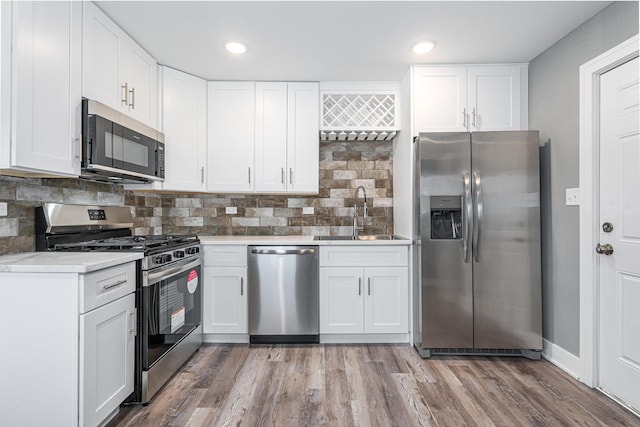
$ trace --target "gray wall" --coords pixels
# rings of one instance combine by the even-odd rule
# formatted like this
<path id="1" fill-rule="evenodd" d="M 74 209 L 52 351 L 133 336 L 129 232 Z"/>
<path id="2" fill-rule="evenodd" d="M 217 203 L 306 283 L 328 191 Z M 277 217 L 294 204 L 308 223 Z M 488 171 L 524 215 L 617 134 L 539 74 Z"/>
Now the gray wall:
<path id="1" fill-rule="evenodd" d="M 565 206 L 565 188 L 579 187 L 579 66 L 638 33 L 638 2 L 614 2 L 591 19 L 576 29 L 531 61 L 529 71 L 529 128 L 539 130 L 541 142 L 551 141 L 541 148 L 543 287 L 543 334 L 546 339 L 579 357 L 579 223 L 578 206 Z"/>

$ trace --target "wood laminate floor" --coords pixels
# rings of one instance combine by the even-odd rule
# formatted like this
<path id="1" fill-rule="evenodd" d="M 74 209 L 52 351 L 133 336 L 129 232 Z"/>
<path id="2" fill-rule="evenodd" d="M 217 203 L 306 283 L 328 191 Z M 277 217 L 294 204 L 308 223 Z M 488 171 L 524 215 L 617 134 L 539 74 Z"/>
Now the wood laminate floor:
<path id="1" fill-rule="evenodd" d="M 640 426 L 640 419 L 602 394 L 575 380 L 547 361 L 531 361 L 523 358 L 477 357 L 441 357 L 423 360 L 410 345 L 275 345 L 271 346 L 225 345 L 204 345 L 148 405 L 123 409 L 108 426 L 420 426 Z"/>

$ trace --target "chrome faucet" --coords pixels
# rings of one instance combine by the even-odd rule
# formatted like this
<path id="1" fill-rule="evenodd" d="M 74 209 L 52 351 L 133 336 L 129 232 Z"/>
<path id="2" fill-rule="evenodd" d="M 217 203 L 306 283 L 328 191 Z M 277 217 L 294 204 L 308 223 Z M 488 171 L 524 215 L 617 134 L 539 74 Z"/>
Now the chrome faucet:
<path id="1" fill-rule="evenodd" d="M 366 191 L 363 186 L 358 186 L 355 191 L 354 198 L 354 204 L 353 227 L 353 237 L 357 239 L 359 231 L 364 231 L 364 218 L 366 218 L 368 214 L 367 202 Z M 361 189 L 364 197 L 362 227 L 358 227 L 358 204 L 357 206 L 358 194 Z"/>

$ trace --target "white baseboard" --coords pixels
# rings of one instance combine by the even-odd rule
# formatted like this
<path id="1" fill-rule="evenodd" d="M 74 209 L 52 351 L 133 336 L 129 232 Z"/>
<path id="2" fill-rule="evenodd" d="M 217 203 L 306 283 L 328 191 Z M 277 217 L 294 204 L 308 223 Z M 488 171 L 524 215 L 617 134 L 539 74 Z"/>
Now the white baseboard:
<path id="1" fill-rule="evenodd" d="M 579 373 L 581 369 L 580 359 L 576 356 L 566 350 L 543 338 L 543 347 L 542 356 L 549 361 L 576 379 L 581 381 Z"/>

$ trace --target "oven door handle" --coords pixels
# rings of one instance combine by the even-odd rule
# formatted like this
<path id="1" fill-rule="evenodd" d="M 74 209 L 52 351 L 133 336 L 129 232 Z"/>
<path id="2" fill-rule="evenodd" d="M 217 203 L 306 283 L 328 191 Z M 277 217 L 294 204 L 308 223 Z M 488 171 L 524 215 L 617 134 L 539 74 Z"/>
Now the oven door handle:
<path id="1" fill-rule="evenodd" d="M 195 260 L 188 260 L 185 262 L 174 264 L 168 267 L 153 271 L 143 272 L 143 286 L 145 287 L 150 286 L 162 280 L 165 280 L 171 277 L 189 270 L 193 268 L 201 266 L 201 259 L 199 258 Z"/>

